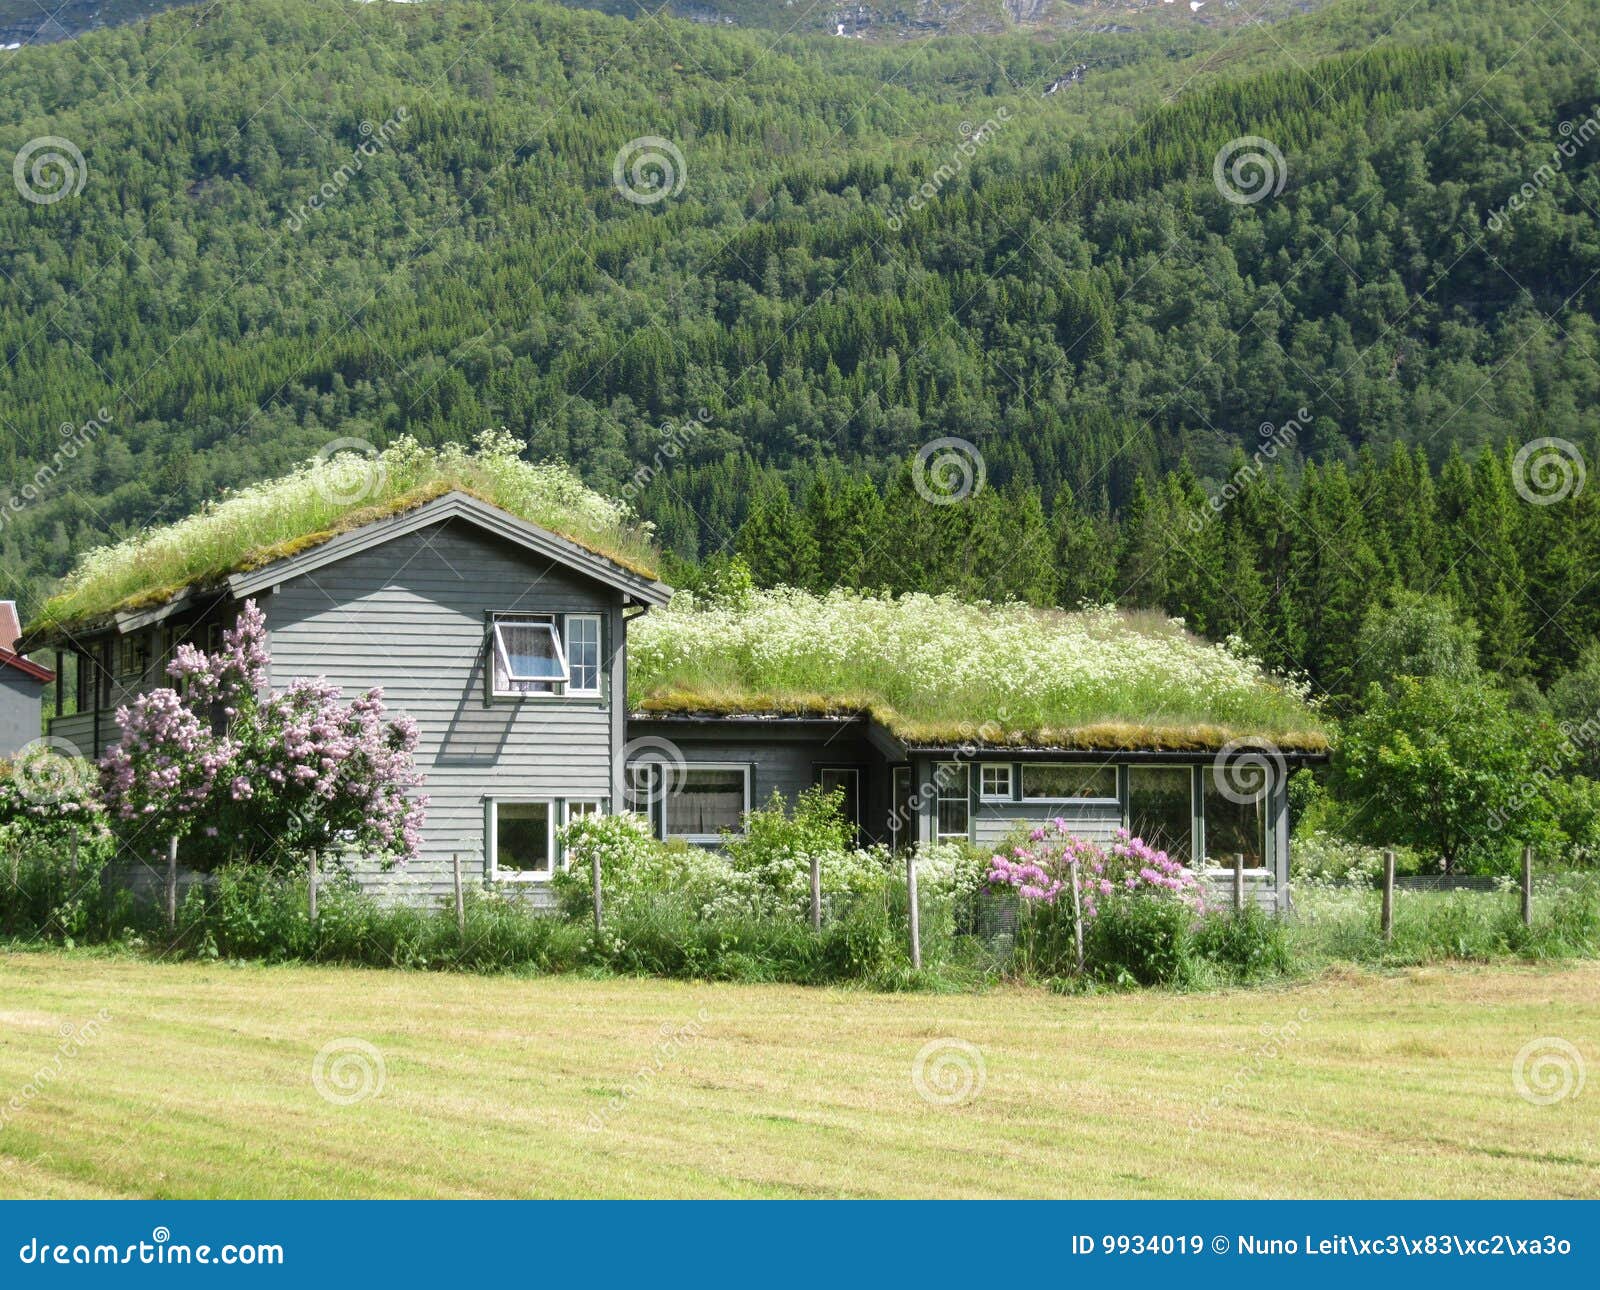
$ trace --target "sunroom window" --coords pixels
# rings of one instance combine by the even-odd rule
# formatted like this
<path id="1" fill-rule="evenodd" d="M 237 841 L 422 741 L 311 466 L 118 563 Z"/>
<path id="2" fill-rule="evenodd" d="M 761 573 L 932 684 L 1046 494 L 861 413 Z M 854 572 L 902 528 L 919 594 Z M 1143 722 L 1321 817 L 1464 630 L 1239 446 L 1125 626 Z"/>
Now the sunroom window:
<path id="1" fill-rule="evenodd" d="M 551 694 L 568 680 L 568 666 L 554 618 L 550 616 L 520 615 L 496 615 L 492 622 L 493 693 L 498 696 L 526 694 Z"/>
<path id="2" fill-rule="evenodd" d="M 745 766 L 691 766 L 669 774 L 665 802 L 665 835 L 697 842 L 716 842 L 724 832 L 742 834 L 745 814 L 749 809 L 749 768 Z"/>
<path id="3" fill-rule="evenodd" d="M 1118 799 L 1117 774 L 1114 766 L 1064 763 L 1035 763 L 1022 766 L 1022 798 L 1035 800 L 1078 801 L 1084 800 L 1113 801 Z"/>
<path id="4" fill-rule="evenodd" d="M 1185 865 L 1193 864 L 1194 819 L 1193 774 L 1188 766 L 1138 766 L 1129 769 L 1128 828 L 1132 834 L 1166 853 L 1173 859 Z"/>

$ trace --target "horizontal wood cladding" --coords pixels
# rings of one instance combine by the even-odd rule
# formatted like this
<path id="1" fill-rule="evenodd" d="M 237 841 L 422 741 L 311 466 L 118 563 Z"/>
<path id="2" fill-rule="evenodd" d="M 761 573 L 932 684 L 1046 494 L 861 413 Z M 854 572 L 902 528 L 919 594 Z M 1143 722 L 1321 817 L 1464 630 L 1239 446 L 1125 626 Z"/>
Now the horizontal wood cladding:
<path id="1" fill-rule="evenodd" d="M 419 859 L 387 874 L 364 864 L 357 873 L 372 889 L 415 901 L 443 898 L 452 888 L 452 856 L 458 854 L 469 886 L 487 878 L 484 799 L 610 800 L 613 794 L 616 675 L 607 667 L 602 696 L 486 700 L 486 615 L 497 612 L 600 613 L 606 617 L 601 651 L 607 659 L 622 639 L 621 593 L 464 524 L 447 520 L 283 583 L 261 599 L 271 633 L 272 682 L 279 689 L 296 677 L 321 676 L 340 686 L 346 699 L 379 686 L 391 711 L 408 713 L 419 725 L 418 761 L 430 807 Z"/>

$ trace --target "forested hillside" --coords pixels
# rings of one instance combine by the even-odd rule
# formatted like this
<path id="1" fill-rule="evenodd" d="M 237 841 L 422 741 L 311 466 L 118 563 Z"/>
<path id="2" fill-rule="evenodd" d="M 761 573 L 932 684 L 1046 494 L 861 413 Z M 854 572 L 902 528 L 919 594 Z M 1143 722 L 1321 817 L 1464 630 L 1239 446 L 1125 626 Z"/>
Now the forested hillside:
<path id="1" fill-rule="evenodd" d="M 1583 571 L 1600 559 L 1589 492 L 1558 508 L 1521 504 L 1506 448 L 1557 435 L 1594 460 L 1600 139 L 1584 128 L 1600 99 L 1596 62 L 1569 33 L 1596 31 L 1600 0 L 1573 0 L 1559 20 L 1514 0 L 1346 0 L 1263 31 L 1164 24 L 1156 31 L 876 44 L 613 18 L 534 5 L 349 6 L 340 0 L 234 0 L 10 57 L 0 89 L 0 148 L 54 135 L 82 151 L 81 190 L 54 201 L 0 201 L 0 339 L 6 358 L 0 564 L 27 604 L 85 548 L 282 468 L 335 439 L 457 441 L 499 424 L 608 489 L 650 472 L 640 503 L 684 562 L 742 549 L 759 576 L 1159 605 L 1216 634 L 1237 629 L 1270 658 L 1339 691 L 1352 684 L 1351 632 L 1368 604 L 1400 585 L 1455 594 L 1482 621 L 1484 661 L 1548 679 L 1572 660 L 1600 613 Z M 909 460 L 941 436 L 974 444 L 985 483 L 966 506 L 917 506 Z M 1266 188 L 1242 196 L 1213 174 L 1219 150 L 1242 135 L 1271 141 Z M 667 189 L 636 188 L 618 153 L 640 138 L 666 139 L 680 158 Z"/>

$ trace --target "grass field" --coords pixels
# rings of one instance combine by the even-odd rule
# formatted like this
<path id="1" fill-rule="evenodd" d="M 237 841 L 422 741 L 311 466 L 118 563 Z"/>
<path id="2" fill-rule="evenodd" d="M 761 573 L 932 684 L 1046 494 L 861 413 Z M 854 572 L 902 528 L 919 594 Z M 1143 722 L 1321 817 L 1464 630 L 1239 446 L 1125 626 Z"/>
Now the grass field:
<path id="1" fill-rule="evenodd" d="M 1600 1196 L 1600 1087 L 1537 1106 L 1517 1093 L 1512 1067 L 1530 1040 L 1564 1037 L 1592 1066 L 1600 1055 L 1600 967 L 1427 969 L 1394 975 L 1344 975 L 1293 988 L 1199 995 L 1143 993 L 1077 999 L 1017 990 L 938 996 L 566 977 L 527 979 L 312 968 L 158 965 L 128 957 L 17 953 L 0 961 L 0 1187 L 5 1196 L 586 1196 L 591 1195 Z M 976 1048 L 944 1048 L 925 1063 L 922 1096 L 913 1073 L 924 1046 L 954 1039 Z"/>

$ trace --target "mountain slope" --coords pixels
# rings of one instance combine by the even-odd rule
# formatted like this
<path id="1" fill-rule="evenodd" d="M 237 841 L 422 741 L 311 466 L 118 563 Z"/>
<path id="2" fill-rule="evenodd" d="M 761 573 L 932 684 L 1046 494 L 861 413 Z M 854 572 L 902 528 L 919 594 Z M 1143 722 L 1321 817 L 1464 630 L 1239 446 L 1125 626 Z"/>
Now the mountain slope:
<path id="1" fill-rule="evenodd" d="M 1585 446 L 1595 442 L 1596 146 L 1579 150 L 1516 217 L 1485 224 L 1594 105 L 1593 67 L 1573 41 L 1539 38 L 1548 20 L 1511 2 L 1348 0 L 1268 31 L 1183 30 L 884 46 L 846 40 L 790 40 L 523 5 L 372 6 L 263 0 L 212 7 L 13 56 L 0 91 L 0 146 L 13 153 L 43 135 L 73 140 L 84 156 L 83 190 L 53 202 L 0 202 L 0 341 L 10 366 L 0 405 L 10 502 L 0 496 L 0 570 L 25 600 L 84 547 L 281 468 L 336 438 L 452 440 L 500 423 L 612 489 L 652 462 L 668 469 L 644 497 L 682 551 L 717 549 L 745 518 L 748 502 L 698 485 L 733 454 L 797 473 L 833 456 L 879 473 L 932 438 L 955 434 L 982 445 L 997 484 L 1019 474 L 1119 510 L 1137 476 L 1189 461 L 1215 479 L 1261 426 L 1306 413 L 1301 452 L 1333 460 L 1364 444 L 1423 443 L 1433 455 L 1552 427 Z M 1244 135 L 1265 136 L 1283 157 L 1257 201 L 1229 200 L 1212 174 L 1219 149 Z M 663 194 L 621 154 L 638 139 L 666 139 L 682 159 L 682 188 Z M 1592 31 L 1600 4 L 1580 0 L 1563 14 Z M 663 459 L 663 422 L 697 427 Z"/>

